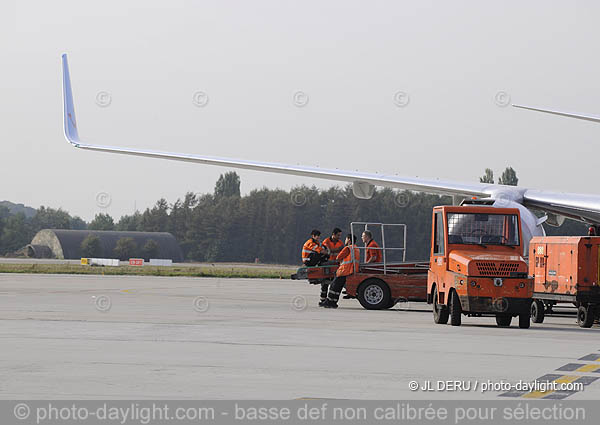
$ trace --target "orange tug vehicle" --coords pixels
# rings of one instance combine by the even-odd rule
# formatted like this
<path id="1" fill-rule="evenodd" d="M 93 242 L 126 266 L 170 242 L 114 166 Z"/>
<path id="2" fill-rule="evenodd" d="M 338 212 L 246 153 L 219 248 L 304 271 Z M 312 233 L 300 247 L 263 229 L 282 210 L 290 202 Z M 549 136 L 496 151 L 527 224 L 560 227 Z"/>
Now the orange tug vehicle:
<path id="1" fill-rule="evenodd" d="M 499 208 L 483 205 L 467 205 L 457 206 L 440 206 L 433 209 L 430 265 L 427 282 L 427 302 L 433 305 L 434 323 L 446 324 L 450 318 L 450 325 L 460 326 L 462 314 L 469 316 L 494 316 L 499 327 L 509 327 L 514 316 L 519 317 L 519 328 L 530 328 L 530 314 L 533 292 L 533 280 L 528 277 L 528 265 L 522 255 L 523 249 L 520 214 L 518 208 Z"/>
<path id="2" fill-rule="evenodd" d="M 406 244 L 406 226 L 402 224 L 393 224 L 354 222 L 351 225 L 351 234 L 360 237 L 355 230 L 369 230 L 378 229 L 382 232 L 373 231 L 374 237 L 379 238 L 380 247 L 371 249 L 379 249 L 382 253 L 382 262 L 376 263 L 370 263 L 360 262 L 356 271 L 346 277 L 346 298 L 357 298 L 363 308 L 370 310 L 389 309 L 399 302 L 420 301 L 426 301 L 427 273 L 429 266 L 428 261 L 418 262 L 405 262 Z M 295 280 L 302 280 L 306 279 L 312 284 L 331 283 L 339 266 L 336 262 L 328 262 L 320 266 L 302 267 L 290 277 Z M 386 236 L 395 235 L 399 230 L 402 234 L 402 246 L 391 246 L 389 238 L 386 246 Z M 361 254 L 364 259 L 366 247 L 357 245 Z"/>
<path id="3" fill-rule="evenodd" d="M 531 308 L 531 316 L 534 323 L 542 323 L 546 313 L 552 312 L 552 307 L 559 303 L 571 303 L 577 307 L 577 322 L 580 327 L 587 328 L 592 326 L 600 311 L 600 237 L 556 237 L 534 237 L 531 241 L 529 251 L 529 263 L 530 273 L 534 278 L 534 298 Z"/>

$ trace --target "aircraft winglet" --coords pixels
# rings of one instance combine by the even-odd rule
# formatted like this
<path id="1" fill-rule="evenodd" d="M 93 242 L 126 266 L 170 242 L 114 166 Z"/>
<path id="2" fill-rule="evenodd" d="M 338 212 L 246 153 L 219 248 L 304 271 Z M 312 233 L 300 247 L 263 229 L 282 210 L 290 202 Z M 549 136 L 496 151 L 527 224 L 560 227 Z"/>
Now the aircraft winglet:
<path id="1" fill-rule="evenodd" d="M 62 54 L 63 84 L 63 127 L 65 136 L 70 143 L 75 146 L 78 147 L 80 143 L 77 127 L 70 79 L 69 69 L 68 65 L 67 54 Z"/>

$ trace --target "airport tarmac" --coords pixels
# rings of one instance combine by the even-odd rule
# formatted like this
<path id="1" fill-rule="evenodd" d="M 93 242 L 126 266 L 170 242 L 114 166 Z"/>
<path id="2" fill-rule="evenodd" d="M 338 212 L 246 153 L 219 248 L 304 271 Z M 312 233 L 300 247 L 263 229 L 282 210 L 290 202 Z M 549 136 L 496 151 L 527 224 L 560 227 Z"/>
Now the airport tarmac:
<path id="1" fill-rule="evenodd" d="M 327 310 L 317 307 L 319 288 L 303 282 L 284 280 L 55 275 L 0 274 L 0 335 L 2 339 L 0 399 L 70 399 L 74 398 L 129 399 L 287 399 L 308 398 L 369 399 L 497 399 L 504 391 L 480 392 L 484 382 L 499 386 L 532 381 L 547 374 L 588 378 L 586 389 L 568 395 L 568 399 L 600 399 L 600 372 L 593 372 L 595 364 L 600 371 L 599 325 L 591 329 L 578 329 L 573 316 L 547 317 L 546 322 L 528 329 L 497 328 L 493 318 L 463 318 L 463 326 L 434 325 L 429 305 L 420 303 L 400 304 L 388 311 L 366 311 L 354 300 L 341 300 L 338 310 Z M 469 391 L 410 391 L 411 380 L 421 385 L 457 380 L 472 383 Z M 559 372 L 574 368 L 586 370 Z"/>

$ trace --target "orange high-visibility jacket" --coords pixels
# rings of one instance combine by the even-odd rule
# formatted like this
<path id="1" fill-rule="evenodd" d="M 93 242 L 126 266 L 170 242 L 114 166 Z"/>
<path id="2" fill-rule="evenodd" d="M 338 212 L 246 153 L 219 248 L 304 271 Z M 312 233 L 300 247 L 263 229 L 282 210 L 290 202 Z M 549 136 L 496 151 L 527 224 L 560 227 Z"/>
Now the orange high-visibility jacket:
<path id="1" fill-rule="evenodd" d="M 375 257 L 375 259 L 371 261 L 371 262 L 375 262 L 377 263 L 382 262 L 382 253 L 380 248 L 379 250 L 379 245 L 373 239 L 368 243 L 366 251 L 366 262 L 370 262 L 369 259 L 370 260 L 371 258 Z"/>
<path id="2" fill-rule="evenodd" d="M 323 241 L 322 245 L 327 248 L 330 252 L 330 260 L 335 260 L 337 256 L 341 251 L 344 245 L 342 241 L 338 239 L 338 240 L 334 242 L 331 238 L 330 236 Z"/>
<path id="3" fill-rule="evenodd" d="M 309 238 L 304 244 L 302 250 L 302 262 L 304 262 L 308 260 L 311 253 L 320 253 L 323 251 L 323 247 L 319 244 L 312 239 L 314 238 Z"/>
<path id="4" fill-rule="evenodd" d="M 354 272 L 358 272 L 358 268 L 360 259 L 360 253 L 358 248 L 354 247 L 354 245 L 349 245 L 344 247 L 337 257 L 337 259 L 340 263 L 340 266 L 336 272 L 336 276 L 346 276 L 350 275 Z M 353 268 L 352 255 L 352 251 L 354 255 L 354 266 Z"/>

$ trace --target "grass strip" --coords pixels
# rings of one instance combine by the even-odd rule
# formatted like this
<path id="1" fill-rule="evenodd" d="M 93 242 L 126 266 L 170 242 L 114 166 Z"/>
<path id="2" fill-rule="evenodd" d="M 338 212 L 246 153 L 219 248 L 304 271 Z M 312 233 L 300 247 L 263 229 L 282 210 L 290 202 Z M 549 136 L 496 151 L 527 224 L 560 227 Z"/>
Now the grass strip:
<path id="1" fill-rule="evenodd" d="M 176 266 L 165 267 L 155 266 L 134 266 L 124 265 L 116 267 L 104 267 L 69 264 L 0 264 L 0 273 L 52 274 L 107 275 L 163 276 L 196 277 L 241 278 L 289 279 L 296 269 L 283 267 L 263 268 L 258 268 L 238 266 L 234 267 L 228 266 L 202 266 L 198 267 Z"/>

